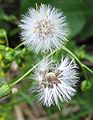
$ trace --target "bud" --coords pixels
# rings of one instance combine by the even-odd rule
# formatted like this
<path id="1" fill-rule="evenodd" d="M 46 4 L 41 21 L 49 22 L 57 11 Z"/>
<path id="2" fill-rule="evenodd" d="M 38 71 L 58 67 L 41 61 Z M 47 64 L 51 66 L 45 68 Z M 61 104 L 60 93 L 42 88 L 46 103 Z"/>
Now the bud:
<path id="1" fill-rule="evenodd" d="M 10 89 L 9 85 L 5 84 L 1 86 L 0 89 L 0 98 L 4 97 L 10 93 L 11 91 L 11 87 Z"/>
<path id="2" fill-rule="evenodd" d="M 81 84 L 81 90 L 84 91 L 89 90 L 91 87 L 91 82 L 87 80 L 84 80 Z"/>

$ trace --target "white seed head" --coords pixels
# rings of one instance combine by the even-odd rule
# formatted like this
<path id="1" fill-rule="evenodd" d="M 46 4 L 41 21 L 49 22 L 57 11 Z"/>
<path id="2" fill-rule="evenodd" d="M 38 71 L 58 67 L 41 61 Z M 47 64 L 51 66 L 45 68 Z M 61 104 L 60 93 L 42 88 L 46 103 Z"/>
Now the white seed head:
<path id="1" fill-rule="evenodd" d="M 48 59 L 44 59 L 40 65 L 36 68 L 34 76 L 34 79 L 38 81 L 38 87 L 39 89 L 37 90 L 38 94 L 38 98 L 41 103 L 46 106 L 52 106 L 50 105 L 55 104 L 60 108 L 59 102 L 69 101 L 74 94 L 76 93 L 75 87 L 77 82 L 78 82 L 79 76 L 78 78 L 77 66 L 74 62 L 73 64 L 73 60 L 69 61 L 71 60 L 67 57 L 65 59 L 63 58 L 62 57 L 61 64 L 53 65 L 56 64 L 53 60 Z M 42 64 L 45 65 L 43 70 L 43 66 L 41 71 L 41 68 Z M 47 62 L 47 66 L 46 64 Z"/>
<path id="2" fill-rule="evenodd" d="M 41 5 L 40 7 L 35 10 L 36 9 L 30 8 L 27 14 L 23 16 L 23 19 L 21 20 L 21 24 L 19 25 L 22 30 L 21 34 L 22 38 L 22 39 L 24 42 L 24 44 L 33 49 L 37 52 L 42 51 L 48 51 L 56 48 L 61 47 L 61 46 L 64 42 L 66 39 L 68 35 L 68 28 L 66 20 L 66 18 L 63 13 L 59 10 L 50 6 L 51 5 Z"/>

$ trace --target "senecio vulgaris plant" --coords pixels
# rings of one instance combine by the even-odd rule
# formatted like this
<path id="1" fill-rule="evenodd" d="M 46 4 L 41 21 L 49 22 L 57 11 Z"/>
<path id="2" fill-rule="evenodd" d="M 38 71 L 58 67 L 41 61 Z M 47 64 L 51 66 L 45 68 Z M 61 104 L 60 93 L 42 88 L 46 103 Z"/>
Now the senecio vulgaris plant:
<path id="1" fill-rule="evenodd" d="M 29 90 L 34 93 L 34 92 L 37 93 L 37 100 L 44 105 L 48 107 L 52 106 L 50 105 L 56 105 L 59 109 L 60 107 L 60 102 L 66 102 L 70 100 L 71 100 L 72 96 L 74 96 L 76 92 L 76 86 L 78 82 L 79 79 L 78 66 L 76 63 L 77 62 L 85 74 L 85 70 L 87 70 L 91 73 L 93 74 L 93 71 L 80 61 L 65 45 L 66 44 L 68 40 L 68 36 L 69 32 L 68 25 L 66 18 L 66 17 L 62 11 L 53 7 L 50 5 L 45 5 L 41 4 L 41 6 L 35 8 L 30 8 L 27 14 L 22 16 L 23 17 L 19 26 L 21 29 L 21 34 L 20 32 L 22 43 L 17 46 L 16 48 L 18 48 L 22 45 L 24 44 L 27 48 L 32 49 L 34 50 L 37 55 L 40 51 L 44 54 L 44 58 L 30 69 L 22 76 L 17 80 L 11 84 L 5 84 L 1 85 L 0 90 L 0 98 L 1 98 L 10 93 L 11 93 L 12 89 L 13 86 L 22 80 L 33 71 L 34 71 L 32 77 L 38 84 L 32 88 Z M 58 51 L 59 51 L 62 50 L 72 57 L 72 59 L 67 56 L 66 57 L 62 56 L 61 59 L 60 63 L 54 60 L 53 61 L 52 55 L 53 55 Z M 89 85 L 89 81 L 84 81 L 83 86 L 88 85 Z"/>

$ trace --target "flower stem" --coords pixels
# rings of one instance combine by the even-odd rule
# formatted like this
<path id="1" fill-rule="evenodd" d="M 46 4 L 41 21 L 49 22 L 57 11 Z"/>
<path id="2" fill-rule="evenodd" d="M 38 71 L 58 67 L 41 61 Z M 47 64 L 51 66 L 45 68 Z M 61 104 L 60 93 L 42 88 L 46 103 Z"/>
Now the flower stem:
<path id="1" fill-rule="evenodd" d="M 8 39 L 6 33 L 5 35 L 6 44 L 7 48 L 9 45 Z"/>
<path id="2" fill-rule="evenodd" d="M 82 68 L 84 68 L 93 74 L 93 71 L 88 67 L 79 60 L 69 49 L 64 46 L 62 46 L 62 49 L 66 52 L 70 54 L 78 63 L 81 67 Z"/>
<path id="3" fill-rule="evenodd" d="M 74 59 L 78 62 L 82 69 L 84 69 L 84 68 L 93 74 L 93 71 L 80 61 L 69 49 L 64 46 L 62 46 L 62 49 L 66 52 L 72 56 L 73 56 Z M 11 88 L 13 86 L 22 80 L 34 70 L 42 61 L 42 60 L 39 62 L 31 68 L 22 76 L 17 80 L 11 84 L 10 83 Z M 57 49 L 55 50 L 45 57 L 46 58 L 50 57 L 51 56 L 60 49 Z"/>
<path id="4" fill-rule="evenodd" d="M 93 74 L 93 71 L 88 67 L 84 64 L 82 62 L 82 67 L 83 67 L 87 70 Z"/>
<path id="5" fill-rule="evenodd" d="M 22 46 L 24 42 L 22 42 L 13 49 L 15 50 Z"/>
<path id="6" fill-rule="evenodd" d="M 43 59 L 31 68 L 22 76 L 17 80 L 11 84 L 10 85 L 11 87 L 18 83 L 19 82 L 32 72 L 42 61 Z M 50 57 L 51 56 L 59 50 L 60 49 L 57 49 L 55 50 L 45 57 L 46 58 Z"/>

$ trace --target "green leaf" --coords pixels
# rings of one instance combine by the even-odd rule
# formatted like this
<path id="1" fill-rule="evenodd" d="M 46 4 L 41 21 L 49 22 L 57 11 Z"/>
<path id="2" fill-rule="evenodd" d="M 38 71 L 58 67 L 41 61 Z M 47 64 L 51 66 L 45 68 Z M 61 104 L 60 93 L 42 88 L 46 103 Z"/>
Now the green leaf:
<path id="1" fill-rule="evenodd" d="M 71 38 L 74 37 L 79 34 L 82 30 L 86 23 L 86 21 L 84 17 L 85 16 L 77 15 L 69 15 L 68 18 L 69 23 L 70 33 Z"/>
<path id="2" fill-rule="evenodd" d="M 88 38 L 93 36 L 93 22 L 92 24 L 93 20 L 92 18 L 92 21 L 89 21 L 84 28 L 80 35 L 80 38 L 84 40 Z"/>

